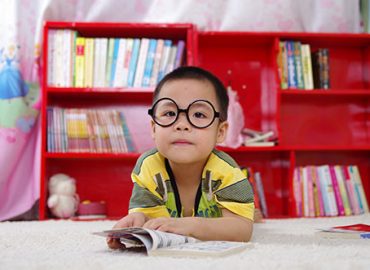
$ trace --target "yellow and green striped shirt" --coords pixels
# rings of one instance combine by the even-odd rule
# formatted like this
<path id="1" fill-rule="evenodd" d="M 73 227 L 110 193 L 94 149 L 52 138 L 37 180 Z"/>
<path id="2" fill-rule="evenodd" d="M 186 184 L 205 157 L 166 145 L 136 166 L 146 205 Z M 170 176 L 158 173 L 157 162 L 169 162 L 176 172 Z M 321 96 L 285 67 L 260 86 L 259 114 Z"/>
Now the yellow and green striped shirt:
<path id="1" fill-rule="evenodd" d="M 238 215 L 253 220 L 254 208 L 254 199 L 252 187 L 246 177 L 232 158 L 224 152 L 214 149 L 210 155 L 208 160 L 203 170 L 202 176 L 194 204 L 193 216 L 204 217 L 221 217 L 222 213 L 221 209 L 225 208 Z M 136 164 L 131 176 L 134 184 L 128 212 L 142 212 L 151 218 L 160 217 L 183 217 L 183 211 L 176 184 L 171 168 L 167 159 L 160 154 L 155 148 L 141 155 Z"/>

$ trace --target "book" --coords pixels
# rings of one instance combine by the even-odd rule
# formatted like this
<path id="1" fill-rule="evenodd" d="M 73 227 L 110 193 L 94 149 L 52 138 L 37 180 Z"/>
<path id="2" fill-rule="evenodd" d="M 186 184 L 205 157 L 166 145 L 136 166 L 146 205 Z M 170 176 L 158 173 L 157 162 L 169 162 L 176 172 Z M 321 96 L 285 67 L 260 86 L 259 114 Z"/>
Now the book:
<path id="1" fill-rule="evenodd" d="M 257 186 L 258 196 L 260 200 L 261 209 L 264 217 L 267 218 L 268 216 L 268 208 L 264 191 L 263 182 L 262 183 L 261 173 L 259 172 L 255 172 L 254 177 Z"/>
<path id="2" fill-rule="evenodd" d="M 366 224 L 349 224 L 351 225 L 338 226 L 322 229 L 314 234 L 318 236 L 325 238 L 333 238 L 354 239 L 370 239 L 370 225 Z"/>
<path id="3" fill-rule="evenodd" d="M 195 238 L 172 233 L 163 232 L 144 228 L 134 227 L 130 228 L 115 229 L 92 233 L 95 235 L 117 239 L 124 245 L 124 249 L 139 251 L 145 251 L 150 256 L 165 256 L 188 257 L 198 257 L 209 256 L 218 257 L 236 253 L 244 250 L 252 244 L 248 243 L 223 241 L 201 241 Z"/>

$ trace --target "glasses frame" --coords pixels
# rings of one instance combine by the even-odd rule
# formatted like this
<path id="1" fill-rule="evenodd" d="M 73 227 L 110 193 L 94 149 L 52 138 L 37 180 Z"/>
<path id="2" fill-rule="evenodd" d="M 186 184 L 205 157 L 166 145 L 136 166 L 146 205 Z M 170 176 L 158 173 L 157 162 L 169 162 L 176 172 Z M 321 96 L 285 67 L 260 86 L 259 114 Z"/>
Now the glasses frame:
<path id="1" fill-rule="evenodd" d="M 189 104 L 187 108 L 185 109 L 180 109 L 177 104 L 173 99 L 169 98 L 161 98 L 154 103 L 152 107 L 148 110 L 148 114 L 152 117 L 153 121 L 158 125 L 162 127 L 168 127 L 173 125 L 178 119 L 181 112 L 185 113 L 187 119 L 190 124 L 194 127 L 199 129 L 203 129 L 208 127 L 213 124 L 216 118 L 220 118 L 220 112 L 217 112 L 212 104 L 208 100 L 204 100 L 202 99 L 196 100 Z M 214 114 L 214 116 L 212 120 L 208 125 L 200 127 L 193 124 L 190 119 L 189 116 L 189 110 L 191 106 L 195 103 L 200 101 L 205 102 L 209 104 L 213 110 Z M 174 103 L 177 109 L 177 114 L 175 119 L 172 123 L 165 125 L 162 124 L 157 122 L 154 115 L 154 109 L 158 103 L 162 101 L 163 100 L 168 100 Z"/>

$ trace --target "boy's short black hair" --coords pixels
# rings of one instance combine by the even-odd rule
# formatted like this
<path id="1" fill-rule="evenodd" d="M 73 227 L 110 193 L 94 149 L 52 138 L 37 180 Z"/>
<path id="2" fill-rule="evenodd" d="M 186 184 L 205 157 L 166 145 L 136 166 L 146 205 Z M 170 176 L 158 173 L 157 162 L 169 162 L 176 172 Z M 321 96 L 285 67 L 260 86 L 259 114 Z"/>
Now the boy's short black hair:
<path id="1" fill-rule="evenodd" d="M 183 66 L 174 70 L 166 75 L 158 84 L 153 94 L 153 104 L 155 103 L 162 88 L 165 83 L 171 81 L 179 79 L 193 79 L 210 82 L 213 85 L 220 108 L 220 121 L 227 121 L 227 112 L 228 108 L 229 100 L 226 88 L 220 80 L 214 75 L 208 71 L 198 67 L 192 66 Z"/>

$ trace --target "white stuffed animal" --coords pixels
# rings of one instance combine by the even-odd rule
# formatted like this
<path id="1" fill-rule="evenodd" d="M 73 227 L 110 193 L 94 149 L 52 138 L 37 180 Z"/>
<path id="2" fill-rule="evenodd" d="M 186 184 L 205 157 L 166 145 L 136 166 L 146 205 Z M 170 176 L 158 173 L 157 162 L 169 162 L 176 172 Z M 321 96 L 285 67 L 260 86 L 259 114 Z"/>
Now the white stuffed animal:
<path id="1" fill-rule="evenodd" d="M 59 173 L 52 176 L 49 181 L 49 196 L 47 204 L 50 209 L 52 214 L 57 217 L 62 218 L 68 218 L 74 215 L 77 209 L 79 203 L 79 199 L 76 193 L 76 188 L 75 179 L 74 179 L 67 175 Z"/>

